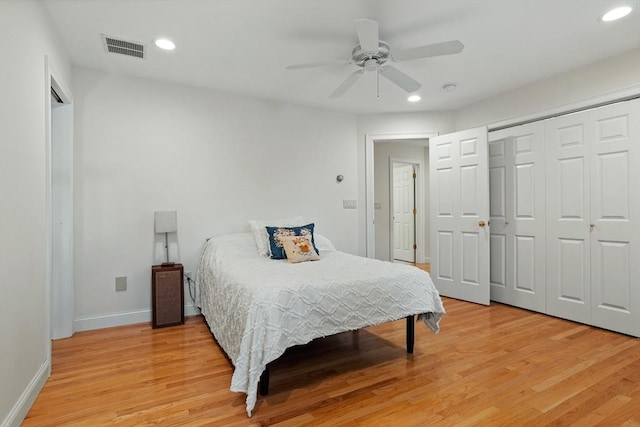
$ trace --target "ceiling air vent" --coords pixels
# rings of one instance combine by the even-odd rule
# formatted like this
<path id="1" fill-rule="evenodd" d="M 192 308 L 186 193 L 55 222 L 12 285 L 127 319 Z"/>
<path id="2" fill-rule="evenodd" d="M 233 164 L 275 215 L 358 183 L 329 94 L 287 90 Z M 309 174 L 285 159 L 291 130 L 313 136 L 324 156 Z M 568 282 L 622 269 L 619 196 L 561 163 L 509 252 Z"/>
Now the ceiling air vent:
<path id="1" fill-rule="evenodd" d="M 144 45 L 138 42 L 128 41 L 109 36 L 102 34 L 102 39 L 105 50 L 107 52 L 144 59 Z"/>

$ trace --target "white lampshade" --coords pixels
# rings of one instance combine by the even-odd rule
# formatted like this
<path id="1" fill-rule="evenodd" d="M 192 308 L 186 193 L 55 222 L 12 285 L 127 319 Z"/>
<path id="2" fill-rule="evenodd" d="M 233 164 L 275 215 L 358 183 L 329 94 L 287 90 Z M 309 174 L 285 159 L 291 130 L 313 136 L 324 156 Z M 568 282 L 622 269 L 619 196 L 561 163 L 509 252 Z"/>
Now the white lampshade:
<path id="1" fill-rule="evenodd" d="M 177 211 L 155 211 L 154 217 L 155 233 L 162 233 L 177 232 Z"/>

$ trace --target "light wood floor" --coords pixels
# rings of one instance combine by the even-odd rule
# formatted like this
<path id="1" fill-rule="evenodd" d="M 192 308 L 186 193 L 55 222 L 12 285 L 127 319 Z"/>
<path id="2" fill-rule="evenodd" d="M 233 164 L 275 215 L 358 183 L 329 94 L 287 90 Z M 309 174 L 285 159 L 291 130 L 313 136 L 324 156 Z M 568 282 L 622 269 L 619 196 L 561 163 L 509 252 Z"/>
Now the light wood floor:
<path id="1" fill-rule="evenodd" d="M 414 265 L 417 267 L 430 273 L 430 263 L 415 263 Z"/>
<path id="2" fill-rule="evenodd" d="M 495 303 L 488 307 L 444 298 L 447 313 L 441 322 L 441 333 L 435 336 L 422 324 L 417 325 L 415 354 L 405 354 L 405 321 L 398 321 L 317 340 L 306 346 L 293 348 L 271 369 L 271 395 L 259 399 L 252 418 L 245 416 L 245 395 L 229 392 L 232 369 L 200 317 L 189 318 L 185 325 L 155 330 L 145 324 L 77 333 L 74 337 L 53 342 L 53 373 L 26 419 L 23 426 L 188 425 L 371 426 L 640 426 L 640 340 L 630 337 Z"/>

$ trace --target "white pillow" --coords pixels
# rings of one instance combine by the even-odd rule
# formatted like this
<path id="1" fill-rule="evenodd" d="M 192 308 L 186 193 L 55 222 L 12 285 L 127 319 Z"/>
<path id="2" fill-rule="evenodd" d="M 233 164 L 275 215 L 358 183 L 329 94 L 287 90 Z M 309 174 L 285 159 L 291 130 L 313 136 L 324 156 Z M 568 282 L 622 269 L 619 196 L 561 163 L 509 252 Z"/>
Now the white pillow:
<path id="1" fill-rule="evenodd" d="M 320 234 L 316 233 L 314 233 L 314 238 L 316 246 L 319 252 L 322 253 L 328 251 L 335 251 L 337 250 L 331 241 L 326 237 Z"/>
<path id="2" fill-rule="evenodd" d="M 302 216 L 297 216 L 297 217 L 275 220 L 248 220 L 259 255 L 264 256 L 269 256 L 270 254 L 269 237 L 265 226 L 282 227 L 290 227 L 301 226 L 306 224 Z"/>

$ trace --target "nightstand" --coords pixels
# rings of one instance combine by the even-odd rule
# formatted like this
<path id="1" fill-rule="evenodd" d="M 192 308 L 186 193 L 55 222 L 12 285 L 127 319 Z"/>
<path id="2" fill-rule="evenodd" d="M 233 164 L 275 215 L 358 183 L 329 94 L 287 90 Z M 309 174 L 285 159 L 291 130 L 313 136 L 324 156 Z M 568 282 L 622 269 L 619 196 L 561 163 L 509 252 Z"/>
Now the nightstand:
<path id="1" fill-rule="evenodd" d="M 152 327 L 156 328 L 176 325 L 184 323 L 184 289 L 183 268 L 183 264 L 175 264 L 171 265 L 156 265 L 152 266 Z"/>

